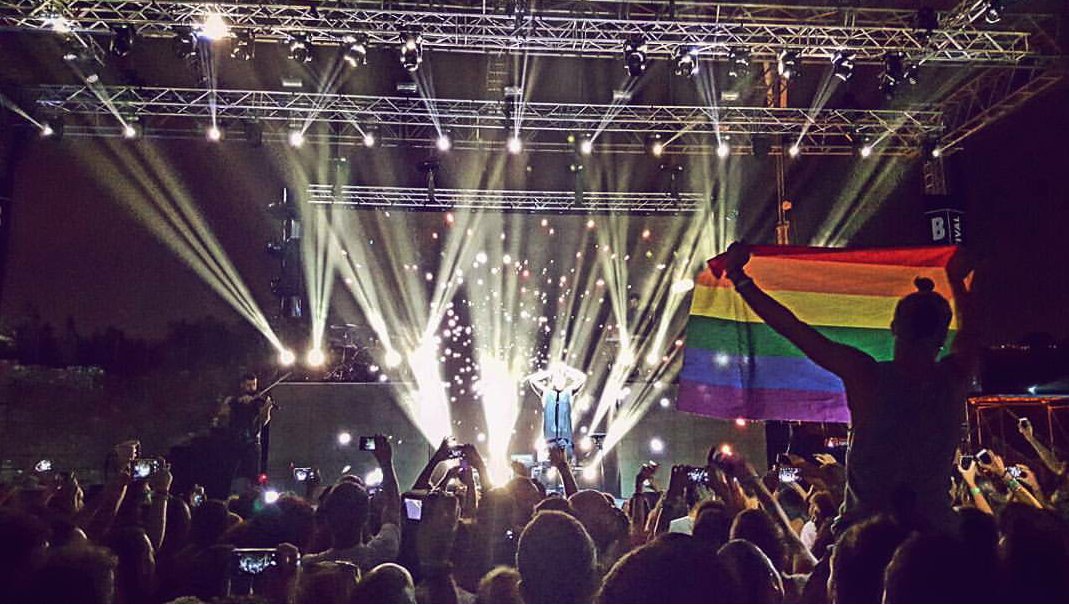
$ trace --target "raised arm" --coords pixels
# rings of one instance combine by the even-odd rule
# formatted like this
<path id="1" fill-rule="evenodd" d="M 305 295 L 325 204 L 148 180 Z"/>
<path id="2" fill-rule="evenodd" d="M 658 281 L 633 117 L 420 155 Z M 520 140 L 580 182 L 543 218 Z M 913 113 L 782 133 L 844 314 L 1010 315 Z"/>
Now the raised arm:
<path id="1" fill-rule="evenodd" d="M 1066 464 L 1055 456 L 1053 452 L 1044 445 L 1034 434 L 1033 426 L 1028 418 L 1023 417 L 1018 420 L 1018 430 L 1035 451 L 1045 466 L 1052 472 L 1060 476 L 1066 471 Z"/>
<path id="2" fill-rule="evenodd" d="M 430 479 L 436 467 L 443 461 L 448 458 L 448 453 L 450 446 L 450 437 L 444 437 L 438 448 L 431 457 L 415 481 L 411 489 L 414 490 L 431 490 Z"/>
<path id="3" fill-rule="evenodd" d="M 873 358 L 860 350 L 831 340 L 798 318 L 787 308 L 763 291 L 744 271 L 750 256 L 748 246 L 737 242 L 730 246 L 724 257 L 727 276 L 733 283 L 737 291 L 751 309 L 770 327 L 797 347 L 810 359 L 822 367 L 842 378 L 846 382 L 863 379 L 874 363 Z"/>
<path id="4" fill-rule="evenodd" d="M 569 377 L 572 382 L 571 387 L 573 393 L 578 393 L 585 385 L 587 381 L 587 374 L 575 368 L 568 368 L 568 373 Z"/>
<path id="5" fill-rule="evenodd" d="M 548 382 L 552 372 L 548 370 L 541 370 L 527 377 L 525 380 L 531 387 L 535 391 L 537 395 L 542 396 L 542 395 L 548 386 Z"/>
<path id="6" fill-rule="evenodd" d="M 565 492 L 566 497 L 569 497 L 578 491 L 578 487 L 563 447 L 556 446 L 549 449 L 550 462 L 557 470 L 561 478 Z"/>
<path id="7" fill-rule="evenodd" d="M 381 492 L 385 498 L 385 504 L 383 508 L 382 519 L 383 523 L 391 523 L 400 526 L 400 495 L 398 483 L 393 464 L 392 449 L 388 439 L 382 435 L 376 435 L 374 439 L 375 443 L 375 449 L 373 453 L 383 473 L 383 480 L 381 486 Z"/>

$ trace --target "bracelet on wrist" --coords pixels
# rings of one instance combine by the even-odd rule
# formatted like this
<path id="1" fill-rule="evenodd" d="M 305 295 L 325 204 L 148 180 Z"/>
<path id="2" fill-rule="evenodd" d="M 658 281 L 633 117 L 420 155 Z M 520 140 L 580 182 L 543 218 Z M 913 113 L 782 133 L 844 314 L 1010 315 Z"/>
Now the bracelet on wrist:
<path id="1" fill-rule="evenodd" d="M 969 488 L 969 490 L 970 494 L 974 496 L 979 496 L 982 492 L 982 491 L 978 486 L 973 486 Z"/>
<path id="2" fill-rule="evenodd" d="M 1014 478 L 1010 477 L 1007 481 L 1007 485 L 1011 491 L 1016 491 L 1021 490 L 1022 486 L 1019 481 Z"/>

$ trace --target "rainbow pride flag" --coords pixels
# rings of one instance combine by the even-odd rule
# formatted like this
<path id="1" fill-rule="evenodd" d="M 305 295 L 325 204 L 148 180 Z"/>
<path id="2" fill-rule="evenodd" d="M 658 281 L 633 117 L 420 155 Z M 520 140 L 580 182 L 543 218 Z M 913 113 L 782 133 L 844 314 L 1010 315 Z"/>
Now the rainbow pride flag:
<path id="1" fill-rule="evenodd" d="M 837 377 L 806 358 L 800 350 L 770 328 L 747 306 L 724 275 L 718 279 L 708 265 L 696 282 L 686 333 L 685 357 L 679 385 L 678 409 L 706 416 L 733 419 L 850 422 L 843 383 Z M 889 328 L 898 299 L 915 291 L 914 278 L 921 276 L 932 279 L 937 292 L 951 300 L 951 291 L 945 268 L 956 250 L 954 246 L 877 249 L 840 249 L 791 246 L 756 246 L 746 271 L 761 288 L 831 340 L 859 348 L 879 360 L 890 360 L 893 354 L 893 336 Z M 949 338 L 953 338 L 956 317 Z"/>

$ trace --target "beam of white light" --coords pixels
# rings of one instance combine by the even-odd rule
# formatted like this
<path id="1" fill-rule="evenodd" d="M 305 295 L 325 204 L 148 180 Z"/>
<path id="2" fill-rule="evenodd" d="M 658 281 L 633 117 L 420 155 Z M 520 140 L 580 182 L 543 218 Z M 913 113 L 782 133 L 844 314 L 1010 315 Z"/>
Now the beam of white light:
<path id="1" fill-rule="evenodd" d="M 522 379 L 522 372 L 513 371 L 506 362 L 487 355 L 479 355 L 480 379 L 476 382 L 487 427 L 487 437 L 488 463 L 491 467 L 490 472 L 493 477 L 506 476 L 509 466 L 508 449 L 512 438 L 512 434 L 520 409 L 520 401 L 517 388 L 518 378 Z"/>
<path id="2" fill-rule="evenodd" d="M 195 272 L 228 304 L 258 330 L 280 352 L 285 349 L 222 247 L 197 209 L 188 193 L 154 149 L 147 153 L 137 152 L 126 146 L 109 141 L 104 148 L 107 153 L 103 162 L 95 152 L 92 157 L 101 185 L 112 192 L 113 196 L 138 218 L 150 231 Z"/>

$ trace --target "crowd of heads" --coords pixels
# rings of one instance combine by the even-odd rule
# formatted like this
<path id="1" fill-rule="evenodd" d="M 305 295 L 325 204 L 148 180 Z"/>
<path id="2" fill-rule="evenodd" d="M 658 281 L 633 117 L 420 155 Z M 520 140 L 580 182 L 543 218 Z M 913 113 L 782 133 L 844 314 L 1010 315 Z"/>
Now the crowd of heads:
<path id="1" fill-rule="evenodd" d="M 38 602 L 543 603 L 649 603 L 1062 602 L 1069 599 L 1069 536 L 1064 465 L 1049 448 L 1034 466 L 1008 465 L 994 452 L 968 458 L 947 481 L 947 498 L 955 503 L 955 530 L 935 531 L 890 509 L 846 525 L 838 514 L 847 473 L 843 462 L 823 453 L 815 457 L 786 456 L 765 473 L 734 454 L 728 458 L 711 455 L 705 466 L 642 467 L 625 501 L 593 489 L 577 490 L 567 460 L 554 457 L 563 485 L 544 485 L 517 466 L 506 484 L 492 485 L 476 449 L 466 445 L 463 471 L 445 472 L 441 468 L 457 463 L 438 451 L 410 490 L 389 484 L 393 475 L 391 453 L 377 455 L 387 481 L 375 489 L 350 475 L 329 484 L 310 483 L 306 493 L 267 498 L 263 488 L 254 486 L 225 500 L 170 493 L 171 475 L 165 463 L 149 477 L 137 480 L 125 469 L 86 496 L 76 477 L 62 473 L 30 473 L 0 489 L 0 592 L 4 601 Z M 792 482 L 776 466 L 797 468 Z M 130 458 L 130 447 L 119 446 L 118 456 Z"/>

